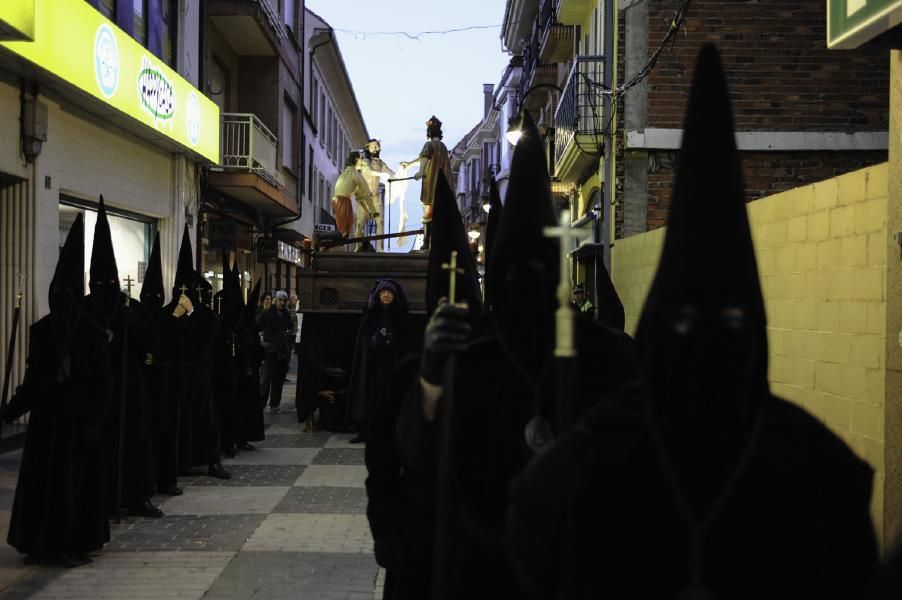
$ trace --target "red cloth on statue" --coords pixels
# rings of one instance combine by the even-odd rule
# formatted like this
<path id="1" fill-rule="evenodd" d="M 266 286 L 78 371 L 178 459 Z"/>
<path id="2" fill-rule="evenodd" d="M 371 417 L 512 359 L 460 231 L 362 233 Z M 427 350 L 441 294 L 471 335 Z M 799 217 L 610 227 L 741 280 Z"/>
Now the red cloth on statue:
<path id="1" fill-rule="evenodd" d="M 345 237 L 350 237 L 351 232 L 354 222 L 354 216 L 352 207 L 351 198 L 343 196 L 334 196 L 332 199 L 332 208 L 338 231 Z"/>

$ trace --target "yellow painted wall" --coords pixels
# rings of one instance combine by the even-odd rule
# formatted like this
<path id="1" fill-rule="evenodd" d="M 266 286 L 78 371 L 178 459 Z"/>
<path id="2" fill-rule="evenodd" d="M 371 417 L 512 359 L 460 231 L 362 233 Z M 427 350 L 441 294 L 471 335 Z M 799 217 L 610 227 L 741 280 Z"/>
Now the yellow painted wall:
<path id="1" fill-rule="evenodd" d="M 748 207 L 768 317 L 771 391 L 802 406 L 824 422 L 875 468 L 873 512 L 879 535 L 883 535 L 885 423 L 886 405 L 886 263 L 890 237 L 887 228 L 888 167 L 886 163 L 754 201 Z M 649 286 L 654 275 L 664 237 L 664 228 L 617 241 L 613 253 L 613 279 L 625 307 L 628 331 L 634 332 Z"/>

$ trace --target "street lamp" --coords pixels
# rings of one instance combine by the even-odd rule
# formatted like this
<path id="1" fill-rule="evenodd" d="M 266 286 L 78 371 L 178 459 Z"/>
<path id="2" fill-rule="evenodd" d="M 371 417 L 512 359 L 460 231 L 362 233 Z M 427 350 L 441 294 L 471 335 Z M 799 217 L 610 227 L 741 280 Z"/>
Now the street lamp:
<path id="1" fill-rule="evenodd" d="M 481 235 L 480 231 L 475 229 L 468 231 L 468 235 L 470 239 L 474 241 L 478 239 Z"/>
<path id="2" fill-rule="evenodd" d="M 508 127 L 505 136 L 511 145 L 516 145 L 522 135 L 523 120 L 523 116 L 526 109 L 523 106 L 525 100 L 534 90 L 542 88 L 552 88 L 563 94 L 563 89 L 554 84 L 543 84 L 545 83 L 532 86 L 525 92 L 520 100 L 520 110 L 517 115 L 508 120 Z"/>

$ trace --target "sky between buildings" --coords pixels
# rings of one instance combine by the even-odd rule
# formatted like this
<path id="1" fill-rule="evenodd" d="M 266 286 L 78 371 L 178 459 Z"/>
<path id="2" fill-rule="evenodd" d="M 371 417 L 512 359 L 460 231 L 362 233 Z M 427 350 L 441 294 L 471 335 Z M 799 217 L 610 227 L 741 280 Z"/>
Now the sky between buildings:
<path id="1" fill-rule="evenodd" d="M 425 141 L 425 122 L 433 114 L 443 122 L 444 143 L 451 149 L 483 116 L 482 83 L 497 84 L 511 57 L 502 48 L 500 36 L 505 0 L 456 0 L 452 2 L 432 0 L 307 0 L 305 5 L 333 27 L 370 135 L 382 141 L 382 158 L 395 170 L 401 160 L 408 161 L 417 157 Z M 405 210 L 410 214 L 407 229 L 419 228 L 418 182 L 409 186 Z M 474 26 L 495 26 L 453 33 L 420 35 L 418 40 L 402 35 L 378 35 L 373 32 L 406 32 L 414 35 L 427 31 L 440 31 Z M 397 231 L 398 213 L 393 215 L 392 230 Z"/>

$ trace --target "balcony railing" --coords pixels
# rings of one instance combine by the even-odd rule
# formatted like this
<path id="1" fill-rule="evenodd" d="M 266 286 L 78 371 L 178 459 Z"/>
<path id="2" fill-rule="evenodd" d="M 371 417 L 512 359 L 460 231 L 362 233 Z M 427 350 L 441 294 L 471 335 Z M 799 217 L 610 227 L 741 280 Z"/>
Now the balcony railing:
<path id="1" fill-rule="evenodd" d="M 286 38 L 286 34 L 279 15 L 279 9 L 275 2 L 278 0 L 251 0 L 259 5 L 267 20 L 270 26 L 273 30 L 277 38 L 281 40 Z"/>
<path id="2" fill-rule="evenodd" d="M 604 126 L 603 104 L 600 88 L 592 84 L 599 84 L 603 81 L 604 67 L 604 58 L 600 56 L 581 56 L 576 58 L 570 74 L 565 85 L 555 116 L 555 163 L 557 164 L 565 152 L 569 143 L 578 135 L 596 135 L 600 141 Z"/>
<path id="3" fill-rule="evenodd" d="M 275 185 L 279 185 L 276 173 L 277 138 L 255 115 L 244 113 L 222 113 L 221 147 L 222 165 L 225 169 L 251 171 L 268 180 Z"/>

